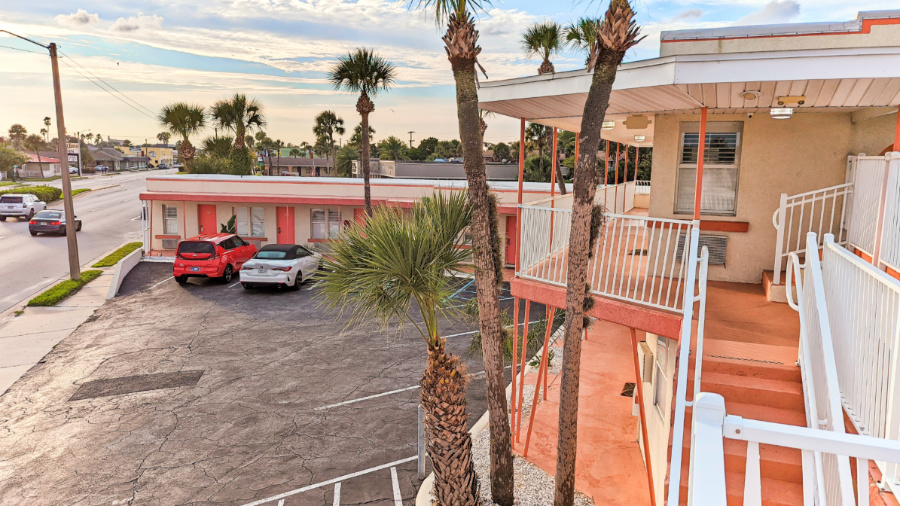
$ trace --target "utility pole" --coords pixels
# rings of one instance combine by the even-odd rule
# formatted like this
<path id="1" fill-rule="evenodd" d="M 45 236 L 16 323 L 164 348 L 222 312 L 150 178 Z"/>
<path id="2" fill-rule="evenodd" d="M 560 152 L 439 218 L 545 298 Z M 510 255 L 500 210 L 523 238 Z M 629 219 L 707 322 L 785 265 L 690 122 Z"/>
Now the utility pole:
<path id="1" fill-rule="evenodd" d="M 68 158 L 61 91 L 58 63 L 57 48 L 56 43 L 50 43 L 48 47 L 51 59 L 55 101 L 58 136 L 58 149 L 61 166 L 65 161 L 65 170 L 61 170 L 62 174 L 63 197 L 66 220 L 66 232 L 68 251 L 68 260 L 71 280 L 81 280 L 80 267 L 76 234 L 76 226 L 70 176 L 68 169 Z"/>
<path id="2" fill-rule="evenodd" d="M 410 136 L 409 145 L 410 149 L 414 148 L 413 147 L 413 139 L 412 135 L 416 132 L 413 131 L 410 131 L 408 132 Z"/>

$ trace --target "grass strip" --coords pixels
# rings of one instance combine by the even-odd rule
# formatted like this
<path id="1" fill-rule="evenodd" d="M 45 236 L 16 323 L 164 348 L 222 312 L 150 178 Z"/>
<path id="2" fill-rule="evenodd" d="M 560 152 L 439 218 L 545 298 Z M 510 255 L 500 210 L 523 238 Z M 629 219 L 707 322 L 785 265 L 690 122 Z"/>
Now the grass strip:
<path id="1" fill-rule="evenodd" d="M 46 290 L 28 302 L 27 306 L 53 306 L 64 300 L 82 288 L 82 287 L 102 274 L 102 270 L 89 270 L 81 272 L 81 280 L 66 280 L 61 282 Z"/>
<path id="2" fill-rule="evenodd" d="M 126 256 L 136 250 L 142 247 L 142 242 L 132 242 L 124 245 L 91 266 L 95 268 L 114 266 Z"/>
<path id="3" fill-rule="evenodd" d="M 77 189 L 72 191 L 72 195 L 74 196 L 84 192 L 90 191 L 92 189 L 87 188 L 83 188 L 81 189 Z"/>

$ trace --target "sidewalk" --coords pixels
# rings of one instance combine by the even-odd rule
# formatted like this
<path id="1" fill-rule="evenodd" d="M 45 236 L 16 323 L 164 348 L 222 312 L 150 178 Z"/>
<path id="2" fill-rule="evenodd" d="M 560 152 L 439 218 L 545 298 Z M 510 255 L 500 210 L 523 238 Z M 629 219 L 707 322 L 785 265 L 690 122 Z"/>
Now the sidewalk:
<path id="1" fill-rule="evenodd" d="M 7 389 L 27 371 L 36 364 L 62 340 L 70 334 L 106 302 L 107 293 L 114 278 L 115 266 L 103 268 L 103 274 L 85 286 L 72 296 L 53 307 L 27 307 L 24 313 L 18 316 L 11 315 L 0 321 L 0 381 L 0 395 L 5 393 Z"/>

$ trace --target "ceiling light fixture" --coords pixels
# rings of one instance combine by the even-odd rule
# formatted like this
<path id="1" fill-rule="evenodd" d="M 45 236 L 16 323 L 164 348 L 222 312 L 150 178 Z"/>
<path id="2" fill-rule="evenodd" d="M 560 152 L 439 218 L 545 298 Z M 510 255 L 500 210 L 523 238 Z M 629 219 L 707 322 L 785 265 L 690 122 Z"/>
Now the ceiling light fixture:
<path id="1" fill-rule="evenodd" d="M 644 135 L 635 135 L 633 139 L 637 142 L 644 142 L 646 138 Z"/>
<path id="2" fill-rule="evenodd" d="M 754 100 L 758 98 L 760 94 L 760 92 L 755 90 L 745 90 L 740 94 L 743 99 L 748 100 Z"/>
<path id="3" fill-rule="evenodd" d="M 615 126 L 616 122 L 613 120 L 609 121 L 603 121 L 601 126 L 602 130 L 612 130 Z"/>
<path id="4" fill-rule="evenodd" d="M 771 108 L 769 112 L 770 112 L 770 116 L 774 119 L 788 119 L 792 117 L 793 109 L 791 108 Z"/>

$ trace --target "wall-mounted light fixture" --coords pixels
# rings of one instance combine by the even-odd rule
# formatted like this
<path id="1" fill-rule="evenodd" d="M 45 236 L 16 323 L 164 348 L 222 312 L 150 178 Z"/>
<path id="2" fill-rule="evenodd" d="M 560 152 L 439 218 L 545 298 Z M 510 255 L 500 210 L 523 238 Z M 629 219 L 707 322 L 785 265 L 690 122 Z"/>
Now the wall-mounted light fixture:
<path id="1" fill-rule="evenodd" d="M 792 117 L 793 109 L 791 108 L 770 108 L 770 114 L 771 118 L 776 119 L 789 119 Z"/>
<path id="2" fill-rule="evenodd" d="M 616 122 L 613 120 L 609 121 L 603 121 L 601 126 L 602 130 L 612 130 L 615 126 Z"/>
<path id="3" fill-rule="evenodd" d="M 644 142 L 646 138 L 644 135 L 635 135 L 633 139 L 637 142 Z"/>

